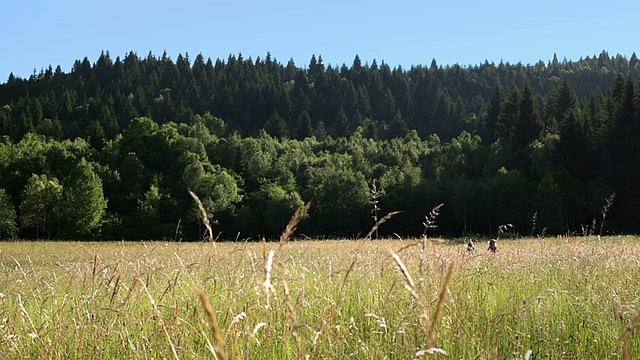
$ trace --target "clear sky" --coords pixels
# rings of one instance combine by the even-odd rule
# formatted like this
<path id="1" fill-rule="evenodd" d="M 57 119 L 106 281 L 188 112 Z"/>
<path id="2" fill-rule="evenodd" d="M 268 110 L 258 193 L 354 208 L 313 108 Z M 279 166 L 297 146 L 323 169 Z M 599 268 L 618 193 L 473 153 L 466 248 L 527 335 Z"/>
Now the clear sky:
<path id="1" fill-rule="evenodd" d="M 640 0 L 581 1 L 543 0 L 522 1 L 514 0 L 460 0 L 456 1 L 412 0 L 363 1 L 347 0 L 306 1 L 276 0 L 153 0 L 117 0 L 105 1 L 83 0 L 5 0 L 0 5 L 0 81 L 5 82 L 11 72 L 23 78 L 48 67 L 60 65 L 65 72 L 70 71 L 74 61 L 86 57 L 94 63 L 102 51 L 108 51 L 113 59 L 133 51 L 144 57 L 150 52 L 159 57 L 165 50 L 174 61 L 178 54 L 188 54 L 192 60 L 200 52 L 205 58 L 226 60 L 230 54 L 264 58 L 267 52 L 283 64 L 292 58 L 299 67 L 306 67 L 313 54 L 321 55 L 325 64 L 350 66 L 357 53 L 364 63 L 384 61 L 391 66 L 429 65 L 434 57 L 439 64 L 477 65 L 485 61 L 529 64 L 541 60 L 548 62 L 555 52 L 559 59 L 577 60 L 607 50 L 610 55 L 621 54 L 629 57 L 636 49 L 638 29 L 640 22 Z"/>

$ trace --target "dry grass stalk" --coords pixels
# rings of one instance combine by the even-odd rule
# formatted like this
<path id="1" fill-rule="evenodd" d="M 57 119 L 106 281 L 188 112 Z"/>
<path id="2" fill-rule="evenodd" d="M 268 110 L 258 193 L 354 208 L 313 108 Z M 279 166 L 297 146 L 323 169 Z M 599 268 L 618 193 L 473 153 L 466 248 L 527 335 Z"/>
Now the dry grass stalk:
<path id="1" fill-rule="evenodd" d="M 448 271 L 443 281 L 436 306 L 434 315 L 427 333 L 427 347 L 435 347 L 435 328 L 440 316 L 446 294 L 448 291 L 448 287 L 453 270 L 454 266 L 453 261 L 449 266 Z"/>
<path id="2" fill-rule="evenodd" d="M 392 211 L 387 214 L 376 222 L 376 223 L 364 238 L 367 239 L 371 239 L 371 237 L 376 230 L 385 222 L 390 219 L 397 214 L 401 213 L 401 211 Z"/>
<path id="3" fill-rule="evenodd" d="M 497 351 L 497 347 L 494 346 L 491 350 L 489 358 L 491 360 L 497 360 L 498 358 Z"/>
<path id="4" fill-rule="evenodd" d="M 397 254 L 390 249 L 390 253 L 393 258 L 398 266 L 406 281 L 405 286 L 410 292 L 414 298 L 418 301 L 419 297 L 415 289 L 415 283 L 412 278 L 408 270 Z"/>
<path id="5" fill-rule="evenodd" d="M 139 280 L 136 276 L 133 280 L 132 284 L 126 297 L 124 300 L 123 305 L 129 304 L 128 303 L 131 298 L 135 288 Z"/>
<path id="6" fill-rule="evenodd" d="M 178 239 L 179 231 L 182 219 L 183 218 L 180 218 L 177 223 L 175 232 L 174 241 L 176 241 L 177 243 Z"/>
<path id="7" fill-rule="evenodd" d="M 275 290 L 272 283 L 271 282 L 271 273 L 273 269 L 273 260 L 275 255 L 275 251 L 274 250 L 270 250 L 268 256 L 265 267 L 265 279 L 264 284 L 265 292 L 267 296 L 267 303 L 268 301 L 268 297 L 270 292 L 275 292 Z"/>
<path id="8" fill-rule="evenodd" d="M 290 290 L 286 281 L 284 282 L 285 300 L 287 307 L 287 314 L 290 324 L 290 328 L 292 332 L 294 338 L 299 349 L 300 341 L 297 330 L 298 326 L 295 311 L 294 305 L 291 299 Z"/>
<path id="9" fill-rule="evenodd" d="M 356 252 L 352 261 L 344 276 L 343 281 L 341 286 L 341 290 L 343 290 L 347 282 L 347 280 L 355 265 L 358 259 L 358 253 Z"/>
<path id="10" fill-rule="evenodd" d="M 273 289 L 273 287 L 271 281 L 271 272 L 273 268 L 273 259 L 275 254 L 275 250 L 270 250 L 268 256 L 267 261 L 265 267 L 265 281 L 264 285 L 266 289 Z"/>
<path id="11" fill-rule="evenodd" d="M 622 340 L 622 359 L 627 360 L 631 359 L 631 349 L 630 351 L 631 343 L 631 339 L 634 333 L 636 328 L 640 327 L 640 310 L 633 318 L 625 327 L 622 332 L 620 337 Z"/>
<path id="12" fill-rule="evenodd" d="M 427 236 L 423 236 L 421 242 L 420 240 L 421 245 L 419 261 L 419 274 L 421 277 L 424 273 L 424 269 L 426 260 L 426 258 Z"/>
<path id="13" fill-rule="evenodd" d="M 210 222 L 208 218 L 206 210 L 203 205 L 198 196 L 193 192 L 189 189 L 188 190 L 188 191 L 191 196 L 195 201 L 197 205 L 202 216 L 202 221 L 206 228 L 207 228 L 209 241 L 214 241 L 213 233 Z"/>
<path id="14" fill-rule="evenodd" d="M 120 284 L 121 274 L 118 274 L 114 288 L 112 294 L 110 301 L 110 305 L 112 305 L 119 292 L 120 288 Z"/>
<path id="15" fill-rule="evenodd" d="M 310 207 L 313 202 L 309 201 L 302 207 L 296 210 L 280 237 L 280 246 L 281 248 L 284 244 L 295 231 L 298 224 L 301 219 L 306 213 Z"/>
<path id="16" fill-rule="evenodd" d="M 433 208 L 432 209 L 429 214 L 425 216 L 425 221 L 422 223 L 425 228 L 423 235 L 424 236 L 426 236 L 429 229 L 438 227 L 435 224 L 435 219 L 439 216 L 440 210 L 444 204 L 445 203 L 440 203 L 442 204 L 437 205 Z"/>
<path id="17" fill-rule="evenodd" d="M 98 265 L 99 261 L 98 254 L 95 254 L 93 264 L 92 277 L 92 281 L 95 281 L 95 279 L 97 272 Z"/>
<path id="18" fill-rule="evenodd" d="M 426 258 L 426 248 L 428 240 L 427 233 L 429 229 L 436 228 L 437 226 L 435 223 L 436 218 L 439 216 L 440 210 L 445 203 L 440 203 L 442 204 L 437 205 L 430 211 L 428 215 L 425 216 L 425 220 L 422 225 L 425 227 L 422 238 L 422 244 L 420 257 L 419 268 L 420 275 L 424 274 L 424 265 Z"/>
<path id="19" fill-rule="evenodd" d="M 358 260 L 358 256 L 360 252 L 365 244 L 363 241 L 355 251 L 355 255 L 349 267 L 346 271 L 341 286 L 341 290 L 343 290 L 347 282 L 348 278 L 350 274 L 354 268 Z M 371 239 L 372 234 L 385 222 L 397 214 L 402 212 L 400 211 L 394 211 L 389 213 L 382 218 L 377 221 L 376 223 L 363 239 Z"/>
<path id="20" fill-rule="evenodd" d="M 498 227 L 498 239 L 499 239 L 501 234 L 510 230 L 514 228 L 514 225 L 509 223 L 507 224 L 503 224 Z"/>
<path id="21" fill-rule="evenodd" d="M 214 347 L 217 357 L 224 360 L 229 359 L 226 352 L 225 343 L 221 331 L 218 325 L 217 319 L 213 308 L 205 293 L 202 289 L 196 288 L 195 291 L 199 298 L 207 314 L 208 322 L 210 328 L 212 332 L 214 343 Z"/>
<path id="22" fill-rule="evenodd" d="M 613 192 L 610 196 L 605 199 L 605 205 L 604 205 L 601 213 L 602 219 L 600 226 L 600 230 L 599 235 L 602 236 L 606 218 L 608 213 L 610 209 L 613 204 L 615 197 L 615 192 Z"/>
<path id="23" fill-rule="evenodd" d="M 24 306 L 21 295 L 22 294 L 18 294 L 18 301 L 20 309 L 22 313 L 27 319 L 29 323 L 34 334 L 38 334 L 38 330 L 35 326 L 33 321 L 31 317 Z"/>

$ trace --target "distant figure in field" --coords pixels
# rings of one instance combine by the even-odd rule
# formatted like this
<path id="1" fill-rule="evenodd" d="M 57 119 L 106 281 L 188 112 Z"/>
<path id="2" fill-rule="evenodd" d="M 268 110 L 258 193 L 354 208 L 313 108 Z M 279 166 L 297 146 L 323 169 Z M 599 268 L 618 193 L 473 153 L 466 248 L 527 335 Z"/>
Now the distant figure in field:
<path id="1" fill-rule="evenodd" d="M 491 239 L 489 242 L 489 246 L 488 250 L 494 253 L 498 252 L 497 251 L 496 242 L 494 239 Z"/>
<path id="2" fill-rule="evenodd" d="M 469 239 L 467 243 L 466 249 L 468 254 L 469 253 L 472 254 L 476 252 L 476 248 L 475 247 L 472 239 Z"/>

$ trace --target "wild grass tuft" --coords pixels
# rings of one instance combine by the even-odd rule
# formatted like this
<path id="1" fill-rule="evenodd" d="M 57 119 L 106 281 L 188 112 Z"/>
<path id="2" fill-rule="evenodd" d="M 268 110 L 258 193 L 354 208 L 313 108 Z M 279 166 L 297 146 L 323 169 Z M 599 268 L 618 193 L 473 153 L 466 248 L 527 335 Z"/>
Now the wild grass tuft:
<path id="1" fill-rule="evenodd" d="M 189 193 L 196 203 L 202 217 L 202 221 L 206 228 L 207 229 L 208 237 L 205 238 L 209 240 L 210 241 L 214 241 L 213 233 L 210 221 L 208 217 L 207 212 L 198 196 L 192 191 L 188 190 Z"/>

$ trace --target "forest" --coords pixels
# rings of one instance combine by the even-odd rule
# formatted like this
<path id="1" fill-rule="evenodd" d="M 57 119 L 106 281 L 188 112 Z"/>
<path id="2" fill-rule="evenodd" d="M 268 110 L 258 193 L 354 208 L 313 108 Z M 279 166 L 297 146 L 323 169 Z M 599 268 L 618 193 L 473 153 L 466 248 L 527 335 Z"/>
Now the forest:
<path id="1" fill-rule="evenodd" d="M 188 188 L 199 196 L 211 219 L 215 236 L 222 240 L 273 239 L 280 234 L 296 209 L 311 201 L 311 208 L 299 225 L 298 236 L 313 238 L 362 238 L 385 213 L 401 211 L 379 229 L 379 236 L 411 237 L 426 234 L 442 236 L 495 236 L 501 226 L 519 236 L 583 235 L 640 233 L 636 214 L 640 213 L 640 66 L 635 53 L 629 58 L 604 52 L 574 61 L 554 59 L 533 64 L 488 63 L 467 66 L 430 64 L 406 69 L 374 60 L 365 62 L 356 55 L 351 65 L 324 65 L 322 57 L 313 55 L 308 64 L 282 63 L 267 54 L 264 58 L 245 58 L 240 54 L 214 60 L 179 54 L 175 61 L 168 56 L 128 54 L 114 59 L 104 51 L 93 64 L 87 58 L 75 61 L 70 72 L 50 66 L 23 79 L 10 74 L 0 89 L 0 239 L 138 240 L 143 239 L 198 241 L 206 234 Z M 429 213 L 441 203 L 435 224 Z"/>

